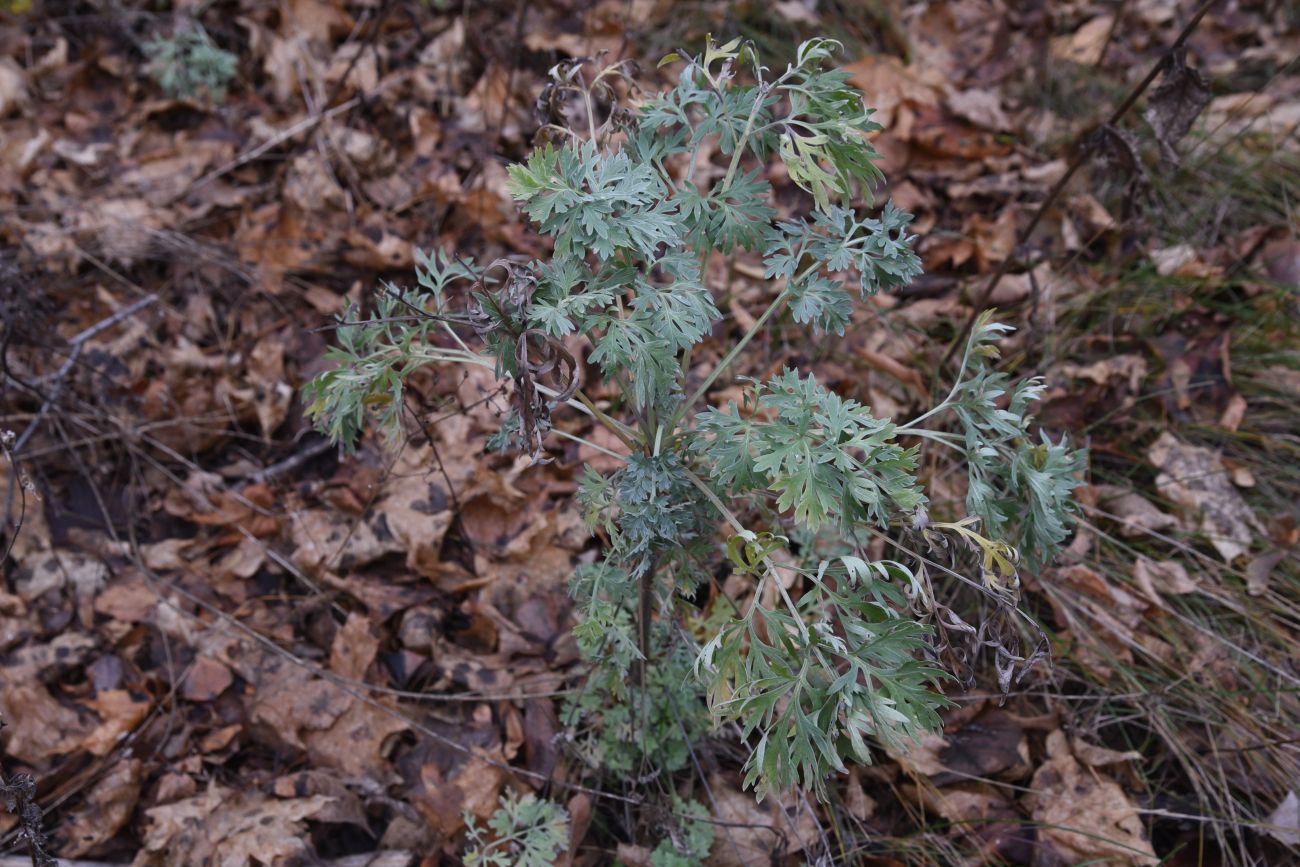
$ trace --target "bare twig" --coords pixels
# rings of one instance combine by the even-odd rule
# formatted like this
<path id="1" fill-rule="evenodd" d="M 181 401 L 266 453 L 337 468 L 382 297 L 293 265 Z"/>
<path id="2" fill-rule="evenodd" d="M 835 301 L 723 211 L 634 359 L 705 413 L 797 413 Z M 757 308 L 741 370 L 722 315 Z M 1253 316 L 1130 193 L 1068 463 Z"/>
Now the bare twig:
<path id="1" fill-rule="evenodd" d="M 15 455 L 20 454 L 24 446 L 56 403 L 61 393 L 65 379 L 78 359 L 86 342 L 106 330 L 120 323 L 134 314 L 156 302 L 159 297 L 155 294 L 151 294 L 121 309 L 114 314 L 77 334 L 70 340 L 71 352 L 55 374 L 50 392 L 37 415 L 18 438 L 11 449 Z"/>
<path id="2" fill-rule="evenodd" d="M 314 130 L 319 124 L 338 115 L 346 113 L 389 87 L 395 79 L 381 83 L 370 92 L 355 97 L 330 109 L 315 113 L 278 133 L 262 144 L 238 156 L 195 181 L 171 200 L 168 204 L 179 200 L 236 169 L 262 156 L 286 141 L 306 132 Z"/>
<path id="3" fill-rule="evenodd" d="M 306 446 L 284 460 L 251 473 L 248 478 L 252 483 L 261 484 L 295 470 L 315 457 L 331 449 L 332 443 L 325 439 L 320 439 Z"/>
<path id="4" fill-rule="evenodd" d="M 1100 127 L 1091 128 L 1077 138 L 1075 144 L 1075 154 L 1065 173 L 1050 190 L 1026 226 L 1018 235 L 1013 251 L 1018 250 L 1026 243 L 1047 212 L 1092 151 L 1083 145 L 1083 140 L 1092 130 L 1113 126 L 1124 117 L 1169 62 L 1174 53 L 1180 49 L 1217 0 L 1205 0 L 1188 21 L 1173 42 L 1123 102 Z M 964 345 L 978 315 L 985 310 L 994 291 L 1009 269 L 1014 256 L 1009 254 L 999 264 L 973 306 L 966 323 L 941 360 L 941 368 L 949 362 L 958 347 Z"/>
<path id="5" fill-rule="evenodd" d="M 8 812 L 18 817 L 19 827 L 18 838 L 26 841 L 32 867 L 57 867 L 57 861 L 48 855 L 45 848 L 47 840 L 43 828 L 43 813 L 36 801 L 36 783 L 30 774 L 19 773 L 8 779 L 0 768 L 0 801 Z M 0 735 L 6 725 L 0 720 Z"/>

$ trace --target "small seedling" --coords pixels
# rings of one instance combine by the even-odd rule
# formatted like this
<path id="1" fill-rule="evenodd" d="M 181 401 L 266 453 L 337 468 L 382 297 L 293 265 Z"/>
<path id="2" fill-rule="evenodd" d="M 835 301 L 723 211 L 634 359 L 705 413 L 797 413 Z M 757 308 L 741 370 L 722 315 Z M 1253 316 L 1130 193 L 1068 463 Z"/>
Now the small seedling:
<path id="1" fill-rule="evenodd" d="M 551 867 L 569 843 L 569 816 L 562 807 L 529 794 L 519 797 L 512 792 L 501 797 L 499 809 L 487 820 L 485 828 L 479 827 L 472 816 L 466 815 L 469 845 L 463 860 L 467 867 Z"/>
<path id="2" fill-rule="evenodd" d="M 546 260 L 499 259 L 481 267 L 438 251 L 417 256 L 417 291 L 384 287 L 370 312 L 350 311 L 338 331 L 337 366 L 308 385 L 309 411 L 323 431 L 351 447 L 374 417 L 392 442 L 403 436 L 404 380 L 428 364 L 479 365 L 513 382 L 512 410 L 492 445 L 523 450 L 539 462 L 564 438 L 615 453 L 551 423 L 555 412 L 584 413 L 624 443 L 630 455 L 609 475 L 588 467 L 579 484 L 587 519 L 606 541 L 601 561 L 577 571 L 571 588 L 581 616 L 576 639 L 594 674 L 565 716 L 586 759 L 625 772 L 639 750 L 662 770 L 684 767 L 702 721 L 703 694 L 716 719 L 735 722 L 752 749 L 744 779 L 761 794 L 798 785 L 822 795 L 826 778 L 850 761 L 870 762 L 872 744 L 900 749 L 940 725 L 942 669 L 932 662 L 931 625 L 938 609 L 930 569 L 958 575 L 1004 606 L 1014 603 L 1019 562 L 1036 569 L 1064 540 L 1083 453 L 1031 433 L 1029 410 L 1044 385 L 995 371 L 999 339 L 1011 329 L 984 313 L 975 323 L 950 392 L 927 412 L 900 424 L 829 390 L 808 373 L 788 368 L 765 381 L 747 381 L 740 405 L 700 406 L 753 339 L 784 316 L 815 333 L 844 335 L 859 300 L 905 284 L 922 271 L 907 230 L 911 216 L 888 202 L 877 211 L 854 207 L 881 178 L 867 134 L 879 128 L 845 73 L 826 68 L 837 43 L 818 38 L 800 45 L 795 61 L 774 77 L 739 40 L 663 59 L 683 66 L 675 88 L 631 105 L 630 64 L 575 61 L 559 65 L 539 105 L 548 115 L 539 146 L 509 173 L 509 192 L 554 247 Z M 716 361 L 696 367 L 692 356 L 704 341 L 728 331 L 707 278 L 711 261 L 742 250 L 761 255 L 773 300 Z M 925 442 L 944 450 L 966 468 L 964 509 L 933 517 L 917 458 Z M 806 216 L 778 221 L 763 168 L 772 153 L 809 197 Z M 738 605 L 715 589 L 722 568 L 753 583 Z M 886 560 L 867 554 L 874 538 L 902 552 Z M 583 378 L 599 378 L 611 401 L 597 403 Z"/>
<path id="3" fill-rule="evenodd" d="M 148 70 L 150 74 L 168 96 L 174 98 L 203 98 L 213 102 L 222 101 L 236 72 L 238 56 L 216 46 L 202 26 L 196 20 L 178 28 L 171 36 L 155 38 L 144 45 L 144 52 L 149 59 Z"/>

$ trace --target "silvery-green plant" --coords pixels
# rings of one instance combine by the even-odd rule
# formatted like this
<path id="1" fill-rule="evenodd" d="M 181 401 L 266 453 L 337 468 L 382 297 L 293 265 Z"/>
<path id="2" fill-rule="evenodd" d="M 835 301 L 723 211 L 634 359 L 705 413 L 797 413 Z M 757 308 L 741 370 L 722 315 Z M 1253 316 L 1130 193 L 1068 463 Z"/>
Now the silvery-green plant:
<path id="1" fill-rule="evenodd" d="M 929 619 L 937 607 L 926 566 L 943 554 L 973 583 L 1004 604 L 1014 599 L 1018 562 L 1035 567 L 1048 560 L 1066 536 L 1071 494 L 1085 458 L 1066 444 L 1032 436 L 1029 409 L 1044 387 L 1037 378 L 1016 382 L 995 369 L 998 339 L 1011 329 L 982 314 L 974 325 L 953 386 L 944 399 L 914 420 L 898 423 L 792 369 L 746 385 L 742 404 L 702 405 L 754 337 L 780 318 L 822 334 L 844 335 L 858 300 L 904 284 L 920 273 L 906 214 L 889 202 L 876 211 L 854 207 L 881 178 L 867 134 L 879 128 L 845 73 L 826 68 L 837 43 L 814 38 L 779 75 L 768 72 L 739 40 L 663 59 L 683 65 L 675 88 L 629 105 L 631 64 L 561 63 L 539 104 L 546 123 L 528 160 L 509 169 L 509 192 L 554 248 L 540 260 L 499 259 L 484 266 L 437 251 L 418 255 L 416 291 L 385 287 L 364 319 L 356 310 L 340 326 L 335 368 L 309 384 L 310 413 L 331 437 L 351 445 L 374 417 L 391 440 L 403 433 L 403 382 L 419 366 L 456 364 L 488 366 L 513 384 L 510 414 L 493 443 L 547 460 L 548 443 L 559 437 L 618 454 L 551 424 L 554 412 L 584 413 L 624 443 L 630 453 L 613 474 L 586 468 L 579 490 L 588 520 L 605 538 L 602 560 L 577 572 L 571 588 L 582 615 L 576 636 L 595 673 L 565 719 L 587 735 L 588 755 L 608 757 L 636 742 L 670 770 L 684 765 L 701 691 L 717 719 L 735 722 L 752 747 L 744 779 L 762 794 L 798 784 L 821 794 L 827 774 L 870 759 L 872 743 L 899 748 L 940 724 L 942 670 L 931 660 Z M 761 255 L 773 299 L 744 333 L 732 338 L 706 278 L 711 260 L 745 250 Z M 932 521 L 917 456 L 924 441 L 947 450 L 967 467 L 966 513 Z M 773 154 L 810 198 L 806 216 L 778 221 L 763 168 Z M 718 594 L 708 615 L 685 604 L 723 565 L 754 583 L 739 605 Z M 717 334 L 728 335 L 725 354 L 714 364 L 692 365 L 699 344 Z M 866 552 L 873 535 L 901 546 L 897 559 L 872 559 Z M 601 404 L 590 397 L 583 378 L 599 378 L 619 396 Z"/>
<path id="2" fill-rule="evenodd" d="M 471 815 L 466 815 L 468 847 L 463 859 L 466 867 L 551 867 L 569 843 L 569 816 L 562 807 L 530 794 L 518 796 L 511 792 L 501 796 L 499 809 L 480 827 Z"/>
<path id="3" fill-rule="evenodd" d="M 236 73 L 238 59 L 236 55 L 215 45 L 206 31 L 197 21 L 190 21 L 178 27 L 169 37 L 158 36 L 143 45 L 144 54 L 149 58 L 148 71 L 167 95 L 174 98 L 193 98 L 202 97 L 215 102 L 223 101 L 230 82 Z"/>

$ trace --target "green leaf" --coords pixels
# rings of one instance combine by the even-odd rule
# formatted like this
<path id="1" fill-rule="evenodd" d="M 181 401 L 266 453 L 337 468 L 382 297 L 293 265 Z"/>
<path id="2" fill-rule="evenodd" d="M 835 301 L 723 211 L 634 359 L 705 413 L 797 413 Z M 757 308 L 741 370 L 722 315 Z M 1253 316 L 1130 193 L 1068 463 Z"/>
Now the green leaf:
<path id="1" fill-rule="evenodd" d="M 636 282 L 636 294 L 631 306 L 647 324 L 648 328 L 670 347 L 673 354 L 694 345 L 710 333 L 714 324 L 720 316 L 710 292 L 702 285 L 698 261 L 687 253 L 673 252 L 662 257 L 655 265 L 656 270 L 666 275 L 671 282 L 659 287 L 643 280 Z"/>
<path id="2" fill-rule="evenodd" d="M 499 865 L 503 867 L 550 867 L 569 844 L 569 819 L 566 809 L 530 794 L 520 797 L 511 791 L 501 797 L 499 809 L 488 819 L 486 829 L 479 828 L 472 814 L 466 813 L 465 819 L 471 844 L 463 858 L 466 866 Z M 496 839 L 489 839 L 488 829 Z"/>
<path id="3" fill-rule="evenodd" d="M 776 508 L 792 512 L 795 521 L 814 530 L 830 518 L 837 521 L 842 531 L 863 520 L 885 527 L 894 513 L 914 511 L 926 501 L 914 480 L 916 449 L 905 449 L 895 441 L 895 425 L 872 417 L 869 409 L 824 389 L 811 377 L 802 378 L 789 369 L 778 377 L 754 388 L 756 413 L 743 419 L 733 404 L 727 412 L 711 409 L 701 413 L 693 449 L 709 459 L 711 476 L 737 496 L 761 484 L 776 497 Z"/>
<path id="4" fill-rule="evenodd" d="M 605 261 L 622 249 L 648 258 L 661 245 L 674 246 L 679 240 L 672 204 L 666 201 L 664 183 L 651 165 L 633 163 L 627 152 L 601 153 L 591 141 L 575 145 L 567 142 L 559 151 L 549 144 L 533 151 L 526 164 L 510 166 L 507 189 L 542 232 L 555 238 L 555 254 L 563 259 L 590 251 Z"/>

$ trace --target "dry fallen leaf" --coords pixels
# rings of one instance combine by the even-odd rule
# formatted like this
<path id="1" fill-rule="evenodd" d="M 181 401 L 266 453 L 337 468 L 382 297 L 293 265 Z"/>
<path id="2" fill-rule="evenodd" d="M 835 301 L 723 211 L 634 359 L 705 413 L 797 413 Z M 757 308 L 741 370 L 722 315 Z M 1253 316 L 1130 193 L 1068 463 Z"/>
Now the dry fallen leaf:
<path id="1" fill-rule="evenodd" d="M 1135 393 L 1139 390 L 1142 382 L 1146 378 L 1149 368 L 1146 359 L 1140 355 L 1131 353 L 1111 356 L 1085 366 L 1069 363 L 1060 365 L 1059 370 L 1062 375 L 1078 379 L 1087 379 L 1099 385 L 1106 385 L 1113 379 L 1126 382 L 1129 390 Z"/>
<path id="2" fill-rule="evenodd" d="M 875 111 L 873 119 L 889 130 L 893 124 L 898 106 L 904 103 L 933 106 L 938 104 L 943 80 L 941 75 L 934 80 L 918 67 L 908 66 L 896 57 L 881 54 L 868 56 L 844 68 L 852 75 L 851 84 L 865 94 L 867 102 Z"/>
<path id="3" fill-rule="evenodd" d="M 1012 121 L 1003 110 L 1000 97 L 996 91 L 982 89 L 969 89 L 952 93 L 946 99 L 947 106 L 954 115 L 975 125 L 987 129 L 1001 132 L 1010 131 L 1013 127 Z"/>
<path id="4" fill-rule="evenodd" d="M 208 656 L 201 655 L 196 657 L 192 666 L 187 672 L 181 684 L 180 692 L 183 698 L 195 702 L 209 701 L 217 697 L 233 683 L 233 676 L 229 668 L 219 661 Z"/>
<path id="5" fill-rule="evenodd" d="M 1118 751 L 1087 743 L 1077 736 L 1071 740 L 1071 750 L 1075 758 L 1084 764 L 1093 767 L 1099 767 L 1131 761 L 1142 761 L 1142 753 L 1133 750 L 1125 751 Z"/>
<path id="6" fill-rule="evenodd" d="M 1108 657 L 1131 663 L 1137 633 L 1144 614 L 1151 604 L 1142 598 L 1110 582 L 1100 572 L 1081 564 L 1050 570 L 1045 579 L 1068 593 L 1054 594 L 1051 598 L 1059 622 L 1068 626 L 1070 632 L 1078 643 L 1072 652 L 1077 653 L 1079 661 L 1095 671 L 1099 676 L 1108 677 L 1113 669 Z"/>
<path id="7" fill-rule="evenodd" d="M 921 735 L 919 741 L 907 745 L 906 753 L 887 748 L 889 754 L 907 773 L 915 775 L 935 776 L 946 771 L 940 755 L 950 747 L 950 743 L 943 735 L 927 732 Z"/>
<path id="8" fill-rule="evenodd" d="M 0 118 L 4 118 L 11 112 L 25 107 L 29 101 L 25 71 L 14 61 L 8 57 L 0 57 Z"/>
<path id="9" fill-rule="evenodd" d="M 138 759 L 128 759 L 114 763 L 105 775 L 90 788 L 67 822 L 61 825 L 58 836 L 63 841 L 57 850 L 63 858 L 78 858 L 95 854 L 130 821 L 140 795 L 142 762 Z"/>
<path id="10" fill-rule="evenodd" d="M 1263 531 L 1259 520 L 1234 486 L 1222 460 L 1221 454 L 1214 450 L 1185 443 L 1166 430 L 1148 450 L 1148 460 L 1161 471 L 1156 481 L 1156 489 L 1162 496 L 1199 515 L 1198 528 L 1228 564 L 1248 552 L 1256 532 Z"/>
<path id="11" fill-rule="evenodd" d="M 1038 824 L 1040 841 L 1051 846 L 1065 863 L 1102 862 L 1116 864 L 1153 865 L 1159 863 L 1135 805 L 1119 785 L 1094 770 L 1084 768 L 1071 752 L 1066 734 L 1058 730 L 1048 735 L 1047 748 L 1049 758 L 1034 774 L 1031 793 L 1025 800 Z"/>
<path id="12" fill-rule="evenodd" d="M 1294 289 L 1300 289 L 1300 240 L 1284 239 L 1268 243 L 1260 253 L 1268 276 L 1279 283 Z M 1295 371 L 1289 368 L 1281 368 L 1285 370 Z"/>
<path id="13" fill-rule="evenodd" d="M 310 858 L 312 851 L 303 820 L 316 816 L 331 804 L 332 798 L 316 795 L 306 798 L 283 800 L 269 797 L 255 790 L 225 788 L 213 783 L 203 794 L 147 810 L 143 844 L 131 867 L 182 867 L 199 864 L 215 867 L 247 867 L 254 864 L 286 863 L 289 859 Z"/>
<path id="14" fill-rule="evenodd" d="M 995 708 L 981 712 L 956 730 L 946 731 L 943 735 L 927 734 L 906 753 L 890 753 L 909 774 L 924 774 L 935 785 L 941 786 L 976 777 L 996 777 L 1000 779 L 1024 779 L 1030 772 L 1028 745 L 1022 726 L 1012 715 Z"/>
<path id="15" fill-rule="evenodd" d="M 83 663 L 96 645 L 92 638 L 74 633 L 65 633 L 47 644 L 29 645 L 14 653 L 7 664 L 0 667 L 0 718 L 5 721 L 5 753 L 31 766 L 42 767 L 50 758 L 75 751 L 94 727 L 92 716 L 79 713 L 70 705 L 60 701 L 46 687 L 44 674 L 61 664 L 74 665 Z"/>
<path id="16" fill-rule="evenodd" d="M 1133 573 L 1134 579 L 1143 593 L 1157 605 L 1164 606 L 1160 593 L 1179 595 L 1197 592 L 1200 586 L 1189 575 L 1185 567 L 1177 560 L 1155 561 L 1140 555 L 1134 565 Z"/>
<path id="17" fill-rule="evenodd" d="M 1114 17 L 1110 15 L 1100 15 L 1088 21 L 1071 35 L 1052 38 L 1050 45 L 1051 54 L 1056 58 L 1086 66 L 1096 65 L 1100 60 L 1115 23 Z"/>
<path id="18" fill-rule="evenodd" d="M 796 855 L 817 839 L 817 825 L 809 809 L 799 797 L 785 798 L 770 794 L 759 804 L 752 793 L 741 791 L 716 774 L 711 780 L 710 787 L 714 795 L 715 819 L 735 824 L 717 829 L 708 862 L 717 867 L 741 867 L 774 861 L 781 844 L 785 844 L 783 855 Z"/>
<path id="19" fill-rule="evenodd" d="M 1296 791 L 1291 790 L 1264 823 L 1264 832 L 1288 846 L 1300 846 L 1300 800 L 1297 796 Z"/>
<path id="20" fill-rule="evenodd" d="M 918 787 L 916 794 L 928 811 L 932 811 L 952 824 L 951 833 L 977 843 L 983 851 L 983 857 L 971 863 L 1001 863 L 1005 860 L 1022 864 L 1027 844 L 1017 810 L 1009 798 L 998 789 L 988 784 L 966 783 L 959 786 L 949 786 L 940 788 Z"/>
<path id="21" fill-rule="evenodd" d="M 387 773 L 386 751 L 392 737 L 408 728 L 399 718 L 352 696 L 333 683 L 313 676 L 307 669 L 282 655 L 243 643 L 237 659 L 228 662 L 253 688 L 247 700 L 254 734 L 272 745 L 302 750 L 316 766 L 336 769 L 351 777 L 380 779 Z M 331 651 L 330 668 L 337 676 L 360 681 L 378 653 L 378 641 L 370 634 L 367 617 L 353 613 L 335 635 Z"/>
<path id="22" fill-rule="evenodd" d="M 137 728 L 145 719 L 154 705 L 149 695 L 122 689 L 103 690 L 86 703 L 96 711 L 101 720 L 100 724 L 84 738 L 81 746 L 95 756 L 106 756 L 119 746 L 123 737 Z"/>
<path id="23" fill-rule="evenodd" d="M 1130 538 L 1162 531 L 1168 528 L 1177 526 L 1178 521 L 1176 517 L 1160 510 L 1156 506 L 1133 490 L 1113 485 L 1097 485 L 1098 509 L 1120 519 L 1120 535 Z"/>
<path id="24" fill-rule="evenodd" d="M 1273 571 L 1280 562 L 1288 556 L 1288 552 L 1281 550 L 1261 554 L 1251 559 L 1247 567 L 1247 593 L 1252 596 L 1260 596 L 1267 592 L 1270 579 Z"/>

